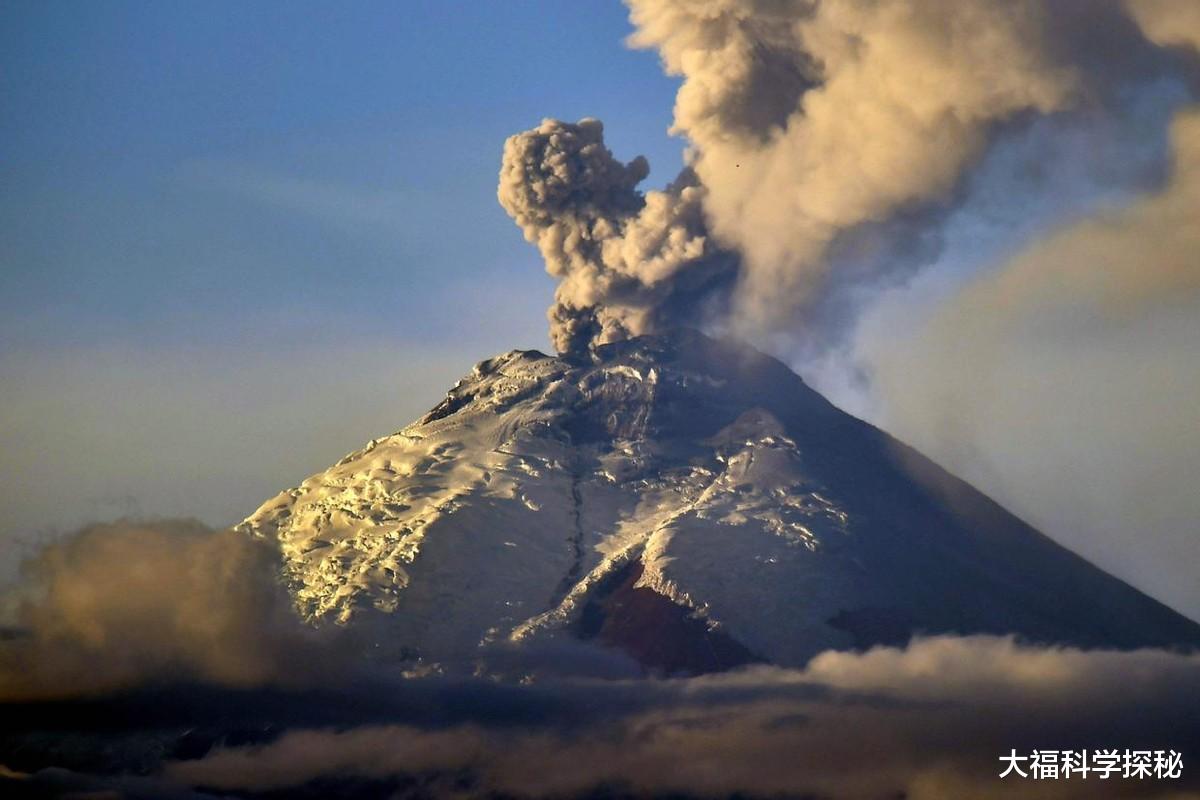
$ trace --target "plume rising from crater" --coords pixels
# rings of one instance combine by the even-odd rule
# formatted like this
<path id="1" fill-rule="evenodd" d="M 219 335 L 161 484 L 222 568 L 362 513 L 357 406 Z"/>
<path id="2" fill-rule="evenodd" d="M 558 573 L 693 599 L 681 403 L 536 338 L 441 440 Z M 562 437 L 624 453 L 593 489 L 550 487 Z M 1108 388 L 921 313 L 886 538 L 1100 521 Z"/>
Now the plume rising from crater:
<path id="1" fill-rule="evenodd" d="M 533 130 L 510 137 L 505 144 L 498 196 L 502 205 L 544 257 L 548 271 L 560 280 L 550 314 L 552 343 L 563 353 L 594 341 L 602 343 L 647 333 L 662 325 L 701 318 L 714 295 L 727 290 L 737 265 L 734 255 L 715 246 L 707 234 L 701 203 L 703 191 L 688 169 L 663 191 L 640 192 L 636 187 L 648 175 L 649 166 L 642 156 L 624 165 L 605 147 L 601 121 L 587 118 L 574 125 L 549 119 Z"/>
<path id="2" fill-rule="evenodd" d="M 638 191 L 649 170 L 642 156 L 624 163 L 607 150 L 599 120 L 549 121 L 507 140 L 498 197 L 560 282 L 550 317 L 552 342 L 563 352 L 681 324 L 736 329 L 749 334 L 798 333 L 820 339 L 823 306 L 849 286 L 900 280 L 938 256 L 945 219 L 964 199 L 964 185 L 992 148 L 1039 120 L 1119 117 L 1128 90 L 1184 73 L 1163 47 L 1180 43 L 1179 34 L 1163 35 L 1158 18 L 1175 11 L 1141 3 L 1022 0 L 1010 4 L 987 0 L 877 0 L 873 2 L 730 0 L 710 5 L 668 0 L 629 0 L 633 47 L 657 49 L 667 73 L 681 78 L 671 131 L 689 144 L 685 170 L 664 190 Z"/>

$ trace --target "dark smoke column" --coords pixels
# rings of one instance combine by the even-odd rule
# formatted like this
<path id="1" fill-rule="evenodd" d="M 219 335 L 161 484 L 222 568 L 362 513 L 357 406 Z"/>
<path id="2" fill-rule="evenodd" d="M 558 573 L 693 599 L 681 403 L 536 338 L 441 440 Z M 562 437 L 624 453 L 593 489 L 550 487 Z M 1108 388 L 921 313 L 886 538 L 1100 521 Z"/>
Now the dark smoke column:
<path id="1" fill-rule="evenodd" d="M 505 144 L 498 191 L 500 203 L 522 230 L 527 240 L 538 245 L 549 273 L 559 279 L 555 304 L 548 313 L 551 339 L 560 352 L 577 352 L 591 344 L 618 340 L 675 324 L 702 325 L 706 300 L 735 275 L 735 259 L 710 245 L 701 206 L 703 192 L 688 169 L 666 191 L 639 192 L 636 187 L 649 173 L 648 162 L 641 156 L 624 165 L 604 146 L 602 122 L 587 118 L 575 124 L 546 119 L 539 127 L 510 137 Z"/>

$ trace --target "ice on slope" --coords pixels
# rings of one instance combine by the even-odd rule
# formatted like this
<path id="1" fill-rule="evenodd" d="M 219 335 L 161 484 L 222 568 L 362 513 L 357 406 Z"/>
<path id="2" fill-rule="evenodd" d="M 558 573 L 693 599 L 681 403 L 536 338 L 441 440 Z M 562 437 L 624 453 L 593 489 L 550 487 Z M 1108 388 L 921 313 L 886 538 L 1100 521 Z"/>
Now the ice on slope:
<path id="1" fill-rule="evenodd" d="M 828 538 L 848 536 L 848 516 L 803 477 L 801 453 L 768 411 L 748 411 L 714 436 L 695 441 L 661 441 L 645 436 L 659 391 L 690 392 L 695 387 L 720 392 L 721 381 L 686 368 L 625 363 L 576 364 L 535 353 L 515 351 L 481 363 L 425 418 L 344 458 L 337 465 L 267 502 L 240 527 L 249 532 L 278 540 L 298 604 L 308 617 L 346 622 L 367 610 L 391 614 L 391 635 L 428 659 L 462 659 L 483 641 L 500 637 L 524 638 L 570 624 L 588 590 L 616 567 L 637 558 L 647 566 L 640 582 L 720 623 L 706 598 L 711 584 L 724 582 L 729 559 L 743 558 L 765 569 L 816 552 Z M 672 568 L 680 531 L 752 550 L 690 564 L 683 579 Z"/>
<path id="2" fill-rule="evenodd" d="M 636 584 L 671 600 L 765 660 L 798 665 L 819 650 L 902 640 L 916 631 L 1016 632 L 1034 639 L 1129 646 L 1167 641 L 1200 641 L 1195 626 L 1047 540 L 979 494 L 872 427 L 836 410 L 780 363 L 747 348 L 683 332 L 664 339 L 645 337 L 600 348 L 586 358 L 568 359 L 517 350 L 480 363 L 423 419 L 368 446 L 263 505 L 239 527 L 249 533 L 278 541 L 298 606 L 314 621 L 364 622 L 398 655 L 439 663 L 468 662 L 484 645 L 505 640 L 519 643 L 572 634 L 585 607 L 610 590 L 608 578 L 635 562 L 641 571 Z"/>

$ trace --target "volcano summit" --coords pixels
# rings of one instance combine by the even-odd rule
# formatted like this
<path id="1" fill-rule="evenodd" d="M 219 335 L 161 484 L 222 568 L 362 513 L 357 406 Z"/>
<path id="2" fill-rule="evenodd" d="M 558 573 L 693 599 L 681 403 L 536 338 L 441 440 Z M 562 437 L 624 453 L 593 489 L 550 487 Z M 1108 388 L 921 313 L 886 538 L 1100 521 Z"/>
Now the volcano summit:
<path id="1" fill-rule="evenodd" d="M 278 541 L 296 603 L 312 621 L 343 623 L 369 632 L 389 656 L 439 670 L 475 664 L 491 649 L 582 638 L 622 651 L 652 673 L 703 672 L 755 661 L 795 666 L 822 650 L 902 643 L 917 634 L 1014 634 L 1030 641 L 1113 648 L 1200 645 L 1200 626 L 1074 555 L 893 437 L 835 408 L 780 362 L 746 346 L 683 330 L 663 336 L 642 336 L 562 358 L 518 350 L 481 362 L 426 416 L 270 500 L 238 527 L 247 534 Z"/>

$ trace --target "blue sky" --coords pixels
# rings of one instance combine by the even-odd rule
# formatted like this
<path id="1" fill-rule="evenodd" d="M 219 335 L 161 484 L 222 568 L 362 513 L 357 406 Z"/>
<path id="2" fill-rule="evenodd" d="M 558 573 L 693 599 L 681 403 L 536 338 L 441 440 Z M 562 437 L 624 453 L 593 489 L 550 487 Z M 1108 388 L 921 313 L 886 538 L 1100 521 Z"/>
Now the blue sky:
<path id="1" fill-rule="evenodd" d="M 0 499 L 9 514 L 0 529 L 9 534 L 124 513 L 195 514 L 217 524 L 240 518 L 256 503 L 375 436 L 400 427 L 427 407 L 474 361 L 511 347 L 546 347 L 544 312 L 553 290 L 539 258 L 494 200 L 503 139 L 548 117 L 602 117 L 610 145 L 622 159 L 644 153 L 654 169 L 648 184 L 665 184 L 680 167 L 682 144 L 667 135 L 676 82 L 663 76 L 655 54 L 628 50 L 626 9 L 618 3 L 300 3 L 8 2 L 0 8 L 0 458 Z"/>
<path id="2" fill-rule="evenodd" d="M 679 145 L 666 137 L 674 86 L 660 74 L 654 54 L 632 52 L 620 46 L 628 26 L 619 3 L 365 3 L 341 4 L 20 3 L 6 5 L 3 43 L 4 269 L 1 295 L 6 329 L 34 343 L 96 335 L 140 337 L 182 333 L 192 317 L 231 316 L 241 324 L 266 306 L 377 314 L 394 335 L 443 338 L 447 317 L 434 308 L 448 287 L 460 298 L 463 284 L 490 281 L 543 294 L 530 307 L 543 307 L 550 285 L 493 197 L 503 137 L 551 116 L 607 119 L 612 146 L 629 157 L 646 148 L 665 182 L 679 165 Z"/>

